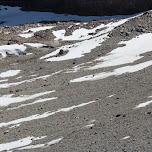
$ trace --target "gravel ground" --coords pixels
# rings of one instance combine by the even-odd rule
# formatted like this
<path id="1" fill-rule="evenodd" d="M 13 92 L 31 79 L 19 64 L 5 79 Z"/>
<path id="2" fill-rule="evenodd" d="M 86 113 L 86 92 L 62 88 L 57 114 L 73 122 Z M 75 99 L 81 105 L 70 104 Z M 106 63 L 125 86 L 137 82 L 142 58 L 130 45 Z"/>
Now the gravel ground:
<path id="1" fill-rule="evenodd" d="M 110 71 L 114 69 L 113 67 L 103 68 L 92 70 L 81 70 L 77 72 L 65 73 L 67 69 L 71 69 L 75 66 L 92 62 L 91 64 L 97 64 L 94 60 L 98 57 L 105 55 L 118 47 L 118 43 L 122 40 L 129 40 L 144 33 L 152 33 L 152 13 L 149 12 L 135 18 L 131 19 L 122 25 L 117 27 L 109 33 L 109 38 L 103 42 L 100 46 L 94 49 L 83 57 L 64 61 L 54 62 L 47 62 L 39 58 L 56 50 L 60 46 L 76 43 L 80 41 L 54 41 L 55 37 L 51 31 L 65 29 L 67 35 L 71 35 L 76 29 L 83 28 L 89 29 L 94 28 L 101 24 L 108 24 L 108 21 L 95 21 L 85 24 L 83 23 L 77 24 L 73 22 L 42 23 L 16 26 L 12 27 L 0 27 L 0 45 L 30 43 L 42 43 L 48 45 L 49 47 L 36 48 L 28 46 L 25 52 L 34 54 L 20 56 L 10 55 L 0 60 L 0 72 L 11 70 L 21 70 L 18 76 L 12 77 L 6 82 L 1 82 L 0 85 L 6 83 L 15 83 L 47 75 L 53 75 L 45 79 L 32 80 L 32 82 L 27 81 L 21 84 L 15 85 L 8 88 L 1 88 L 0 92 L 1 96 L 13 94 L 17 97 L 24 95 L 31 95 L 53 90 L 56 92 L 45 95 L 39 98 L 59 97 L 58 99 L 25 106 L 15 109 L 10 109 L 36 100 L 34 99 L 18 103 L 14 103 L 4 107 L 0 107 L 0 126 L 2 122 L 10 122 L 14 120 L 31 116 L 37 114 L 43 115 L 45 112 L 56 113 L 42 119 L 38 119 L 21 123 L 19 127 L 10 128 L 12 124 L 0 128 L 0 144 L 8 143 L 31 136 L 37 137 L 46 136 L 46 138 L 40 140 L 32 141 L 31 145 L 46 144 L 40 148 L 21 150 L 19 151 L 42 152 L 152 152 L 152 104 L 140 109 L 134 109 L 138 104 L 151 100 L 147 97 L 152 95 L 152 88 L 151 84 L 152 80 L 151 74 L 152 68 L 151 66 L 143 70 L 133 73 L 127 73 L 117 76 L 112 76 L 105 79 L 94 81 L 89 81 L 78 83 L 69 83 L 72 79 L 94 73 Z M 56 27 L 48 30 L 36 32 L 32 38 L 22 38 L 17 36 L 23 31 L 34 27 L 52 25 Z M 136 63 L 152 60 L 152 53 L 143 54 L 144 58 L 140 59 Z M 60 138 L 64 138 L 59 142 L 48 146 L 47 143 Z M 81 106 L 82 103 L 87 103 L 91 101 L 96 101 L 85 106 Z M 74 107 L 70 110 L 62 110 L 62 108 L 69 108 L 75 105 L 79 107 Z M 20 149 L 16 148 L 12 151 L 17 151 Z M 73 28 L 68 28 L 71 24 Z"/>

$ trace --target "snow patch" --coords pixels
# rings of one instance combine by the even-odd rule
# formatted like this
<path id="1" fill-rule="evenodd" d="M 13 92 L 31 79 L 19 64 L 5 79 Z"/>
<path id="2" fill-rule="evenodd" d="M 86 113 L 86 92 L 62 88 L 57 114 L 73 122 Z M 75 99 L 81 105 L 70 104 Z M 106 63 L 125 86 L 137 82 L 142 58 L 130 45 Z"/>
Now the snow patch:
<path id="1" fill-rule="evenodd" d="M 42 27 L 31 28 L 22 32 L 24 34 L 19 34 L 20 37 L 29 38 L 35 35 L 33 34 L 40 31 L 42 31 L 53 28 L 55 26 L 44 26 Z M 29 32 L 30 32 L 30 33 L 29 34 Z"/>
<path id="2" fill-rule="evenodd" d="M 15 76 L 19 74 L 21 70 L 11 70 L 4 72 L 0 73 L 0 77 L 2 78 L 11 77 Z"/>
<path id="3" fill-rule="evenodd" d="M 16 109 L 27 106 L 35 104 L 40 103 L 46 102 L 58 99 L 58 97 L 54 97 L 50 98 L 46 98 L 37 100 L 31 103 L 25 104 L 23 104 L 17 107 L 9 108 L 8 109 L 8 110 L 12 110 Z"/>
<path id="4" fill-rule="evenodd" d="M 44 144 L 31 145 L 21 148 L 18 149 L 21 150 L 25 150 L 32 149 L 45 148 L 51 146 L 49 145 L 53 145 L 58 143 L 64 138 L 62 137 L 51 141 Z"/>
<path id="5" fill-rule="evenodd" d="M 123 41 L 118 44 L 123 44 L 127 46 L 121 47 L 120 47 L 116 49 L 111 52 L 106 56 L 98 58 L 96 61 L 103 61 L 94 66 L 89 68 L 90 70 L 95 69 L 96 69 L 115 66 L 120 65 L 131 63 L 132 63 L 142 58 L 143 58 L 143 56 L 139 56 L 144 53 L 151 52 L 152 50 L 152 44 L 151 46 L 152 38 L 152 33 L 147 33 L 139 36 L 128 41 Z"/>
<path id="6" fill-rule="evenodd" d="M 124 140 L 131 138 L 130 137 L 130 136 L 126 136 L 126 137 L 121 138 Z"/>
<path id="7" fill-rule="evenodd" d="M 26 45 L 33 47 L 39 48 L 47 45 L 44 44 L 38 43 L 23 43 Z"/>
<path id="8" fill-rule="evenodd" d="M 24 52 L 26 49 L 27 48 L 23 45 L 15 44 L 11 44 L 13 45 L 4 45 L 0 46 L 0 53 L 4 59 L 7 55 L 7 53 L 10 54 L 20 55 L 24 55 L 25 53 Z"/>
<path id="9" fill-rule="evenodd" d="M 149 101 L 142 103 L 135 107 L 135 109 L 142 108 L 147 106 L 151 104 L 152 104 L 152 100 L 150 101 Z"/>
<path id="10" fill-rule="evenodd" d="M 5 151 L 16 149 L 14 148 L 18 148 L 21 147 L 26 146 L 32 143 L 33 140 L 39 140 L 45 138 L 44 136 L 42 137 L 34 138 L 36 137 L 30 136 L 19 140 L 7 143 L 0 144 L 0 151 L 4 151 L 7 150 Z"/>
<path id="11" fill-rule="evenodd" d="M 108 37 L 109 32 L 113 30 L 113 29 L 129 20 L 126 19 L 122 20 L 121 20 L 115 23 L 110 23 L 105 26 L 108 28 L 99 32 L 90 39 L 82 41 L 82 42 L 77 43 L 70 45 L 63 46 L 58 49 L 55 51 L 40 58 L 40 59 L 46 59 L 46 60 L 47 61 L 62 61 L 71 59 L 80 58 L 84 56 L 84 54 L 89 53 L 94 49 L 99 46 L 101 45 L 101 43 L 105 41 Z M 66 50 L 68 51 L 67 54 L 57 57 L 53 57 L 56 56 L 60 51 L 61 50 Z M 103 24 L 99 25 L 102 26 L 103 26 Z M 47 60 L 46 58 L 48 58 Z"/>
<path id="12" fill-rule="evenodd" d="M 49 94 L 55 91 L 47 91 L 49 92 L 36 93 L 38 94 L 30 95 L 26 95 L 17 97 L 13 97 L 12 98 L 13 94 L 9 95 L 5 95 L 1 97 L 0 98 L 0 106 L 7 106 L 14 103 L 17 103 L 29 100 L 39 97 L 44 95 Z"/>
<path id="13" fill-rule="evenodd" d="M 71 111 L 72 110 L 78 108 L 83 107 L 96 102 L 97 101 L 89 101 L 91 102 L 84 103 L 77 105 L 75 105 L 71 107 L 63 108 L 59 109 L 56 111 L 51 112 L 49 111 L 42 114 L 37 114 L 27 117 L 18 119 L 8 122 L 4 122 L 0 123 L 0 127 L 6 127 L 10 125 L 14 125 L 24 123 L 22 122 L 27 122 L 40 119 L 46 118 L 50 116 L 54 115 L 58 113 Z"/>
<path id="14" fill-rule="evenodd" d="M 77 78 L 73 80 L 69 81 L 72 83 L 73 82 L 78 82 L 89 81 L 93 81 L 107 78 L 111 76 L 116 76 L 121 75 L 127 73 L 133 73 L 144 69 L 145 68 L 146 68 L 152 65 L 152 61 L 148 61 L 146 62 L 130 66 L 127 66 L 116 69 L 115 70 L 111 72 L 107 72 L 97 73 L 92 75 L 88 75 L 83 77 Z"/>

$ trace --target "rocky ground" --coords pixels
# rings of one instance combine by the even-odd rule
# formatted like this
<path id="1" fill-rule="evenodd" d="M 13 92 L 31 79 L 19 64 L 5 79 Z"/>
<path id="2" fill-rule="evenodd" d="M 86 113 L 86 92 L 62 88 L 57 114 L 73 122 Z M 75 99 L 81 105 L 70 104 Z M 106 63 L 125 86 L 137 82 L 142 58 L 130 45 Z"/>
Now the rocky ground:
<path id="1" fill-rule="evenodd" d="M 107 21 L 94 21 L 86 23 L 80 22 L 43 22 L 35 24 L 29 24 L 11 27 L 6 26 L 0 28 L 0 46 L 3 46 L 7 56 L 5 58 L 2 56 L 0 62 L 0 74 L 9 70 L 22 70 L 16 75 L 7 77 L 1 77 L 0 82 L 0 100 L 1 104 L 0 111 L 0 151 L 6 150 L 15 151 L 48 152 L 142 152 L 152 152 L 152 108 L 150 96 L 152 95 L 151 77 L 152 65 L 132 72 L 125 72 L 120 74 L 112 75 L 103 78 L 91 79 L 100 73 L 105 74 L 120 68 L 136 66 L 152 60 L 151 49 L 145 53 L 139 56 L 144 56 L 136 60 L 118 64 L 109 66 L 104 66 L 97 68 L 91 68 L 97 65 L 103 64 L 106 60 L 99 61 L 95 59 L 106 56 L 113 50 L 119 47 L 126 47 L 118 42 L 131 40 L 138 36 L 152 32 L 152 13 L 148 12 L 127 20 L 122 23 L 105 32 L 108 28 L 106 25 L 114 24 L 120 22 L 115 20 Z M 19 55 L 11 54 L 5 48 L 14 44 L 18 44 L 26 46 L 25 52 Z M 87 29 L 91 31 L 96 28 L 95 32 L 89 32 L 85 39 L 83 31 L 79 39 L 64 40 L 64 38 L 72 35 L 74 31 L 81 29 Z M 77 57 L 77 51 L 75 57 L 68 57 L 71 48 L 76 48 L 75 44 L 79 45 L 86 42 L 85 46 L 81 56 Z M 32 37 L 25 38 L 20 36 L 26 30 L 30 30 L 25 34 L 32 33 L 31 28 L 41 27 L 52 26 L 53 28 L 34 32 Z M 91 42 L 92 45 L 98 41 L 93 39 L 101 37 L 101 43 L 86 53 L 85 51 Z M 66 30 L 63 40 L 56 37 L 54 31 Z M 32 47 L 23 43 L 40 43 L 46 45 L 41 47 Z M 81 77 L 87 78 L 91 75 L 90 80 L 82 81 L 73 81 Z M 97 28 L 100 24 L 104 24 L 103 28 Z M 148 103 L 143 106 L 136 107 L 142 103 Z M 69 49 L 64 48 L 65 45 L 70 45 Z M 45 57 L 45 55 L 52 53 L 50 56 Z M 57 48 L 59 52 L 53 53 Z M 145 46 L 141 49 L 145 50 Z M 137 46 L 128 48 L 131 49 Z"/>

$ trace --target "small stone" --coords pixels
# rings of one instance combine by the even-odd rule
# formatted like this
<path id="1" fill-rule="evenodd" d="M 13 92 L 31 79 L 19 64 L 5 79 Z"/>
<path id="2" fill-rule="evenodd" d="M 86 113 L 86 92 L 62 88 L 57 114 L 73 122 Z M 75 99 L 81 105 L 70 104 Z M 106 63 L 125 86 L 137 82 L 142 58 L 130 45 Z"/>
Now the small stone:
<path id="1" fill-rule="evenodd" d="M 124 30 L 122 29 L 121 28 L 120 33 L 124 33 Z"/>
<path id="2" fill-rule="evenodd" d="M 63 55 L 64 54 L 64 50 L 62 49 L 59 51 L 59 55 Z"/>
<path id="3" fill-rule="evenodd" d="M 121 115 L 122 114 L 117 114 L 116 117 L 120 117 Z"/>
<path id="4" fill-rule="evenodd" d="M 147 114 L 151 114 L 151 112 L 147 112 Z"/>
<path id="5" fill-rule="evenodd" d="M 10 132 L 8 130 L 3 133 L 6 134 Z"/>
<path id="6" fill-rule="evenodd" d="M 129 36 L 130 34 L 130 32 L 126 32 L 126 34 L 124 35 Z"/>

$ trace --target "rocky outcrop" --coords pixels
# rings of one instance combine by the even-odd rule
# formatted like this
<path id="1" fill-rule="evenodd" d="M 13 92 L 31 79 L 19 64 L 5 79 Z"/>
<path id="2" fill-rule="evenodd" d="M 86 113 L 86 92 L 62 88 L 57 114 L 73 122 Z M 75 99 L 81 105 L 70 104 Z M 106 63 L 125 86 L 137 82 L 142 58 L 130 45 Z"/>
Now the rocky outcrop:
<path id="1" fill-rule="evenodd" d="M 29 10 L 48 11 L 52 11 L 60 13 L 67 13 L 83 15 L 109 15 L 124 14 L 128 14 L 137 13 L 138 12 L 147 10 L 152 9 L 152 1 L 148 0 L 42 0 L 44 1 L 38 0 L 1 0 L 0 3 L 2 5 L 21 6 L 23 10 Z"/>

